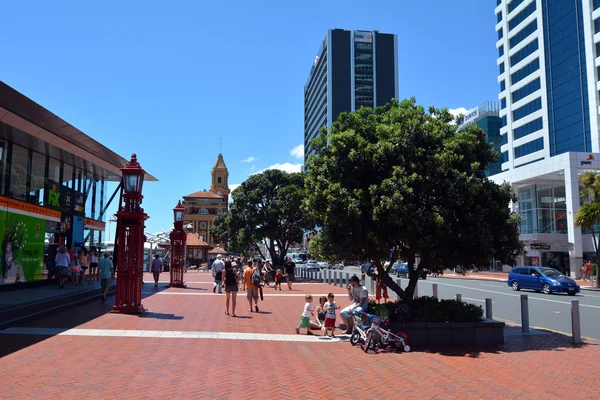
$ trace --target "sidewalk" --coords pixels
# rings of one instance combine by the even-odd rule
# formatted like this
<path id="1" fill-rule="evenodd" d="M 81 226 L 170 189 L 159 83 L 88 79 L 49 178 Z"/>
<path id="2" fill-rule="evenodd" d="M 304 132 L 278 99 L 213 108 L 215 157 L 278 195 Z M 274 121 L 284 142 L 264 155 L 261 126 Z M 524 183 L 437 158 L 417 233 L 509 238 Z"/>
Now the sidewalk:
<path id="1" fill-rule="evenodd" d="M 305 294 L 318 295 L 333 292 L 342 308 L 348 303 L 345 289 L 319 283 L 296 283 L 293 291 L 264 289 L 264 301 L 259 303 L 260 313 L 249 312 L 244 292 L 239 292 L 237 318 L 224 315 L 225 296 L 212 293 L 211 274 L 190 272 L 185 275 L 187 289 L 165 288 L 169 274 L 161 274 L 161 284 L 156 290 L 145 276 L 143 305 L 150 311 L 140 316 L 107 313 L 115 300 L 112 296 L 106 303 L 97 301 L 25 323 L 0 333 L 0 374 L 7 377 L 2 384 L 2 397 L 58 399 L 139 398 L 249 399 L 259 397 L 270 399 L 340 398 L 347 397 L 370 399 L 386 398 L 431 399 L 487 399 L 508 398 L 541 399 L 549 397 L 568 399 L 596 399 L 600 389 L 597 372 L 600 367 L 600 345 L 593 343 L 574 347 L 564 335 L 537 331 L 524 337 L 517 328 L 506 328 L 506 345 L 492 348 L 480 347 L 415 349 L 409 353 L 383 352 L 366 354 L 360 348 L 351 346 L 338 330 L 339 339 L 326 339 L 321 336 L 296 335 L 294 331 L 303 307 Z"/>

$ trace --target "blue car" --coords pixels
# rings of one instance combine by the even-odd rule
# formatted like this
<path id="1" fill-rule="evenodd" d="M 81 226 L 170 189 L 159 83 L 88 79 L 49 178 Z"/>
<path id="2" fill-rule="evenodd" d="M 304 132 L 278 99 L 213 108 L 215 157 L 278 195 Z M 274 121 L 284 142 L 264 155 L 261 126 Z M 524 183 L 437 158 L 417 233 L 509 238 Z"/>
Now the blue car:
<path id="1" fill-rule="evenodd" d="M 579 285 L 572 279 L 567 277 L 557 270 L 552 268 L 546 267 L 522 266 L 516 266 L 509 272 L 507 285 L 516 291 L 523 289 L 528 289 L 547 294 L 563 292 L 573 296 L 581 291 Z"/>

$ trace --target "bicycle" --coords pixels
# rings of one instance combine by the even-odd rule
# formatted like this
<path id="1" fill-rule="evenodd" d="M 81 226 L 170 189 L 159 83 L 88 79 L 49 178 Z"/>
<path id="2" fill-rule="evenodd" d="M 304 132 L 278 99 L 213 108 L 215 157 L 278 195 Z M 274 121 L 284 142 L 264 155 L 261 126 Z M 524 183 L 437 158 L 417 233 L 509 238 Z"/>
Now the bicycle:
<path id="1" fill-rule="evenodd" d="M 263 286 L 267 286 L 271 288 L 275 288 L 276 284 L 275 276 L 276 272 L 275 270 L 271 270 L 266 276 L 263 273 L 262 278 Z M 286 278 L 284 275 L 281 279 L 281 283 L 283 283 L 287 282 Z"/>
<path id="2" fill-rule="evenodd" d="M 381 317 L 377 316 L 369 316 L 371 323 L 371 327 L 366 332 L 364 342 L 362 346 L 363 351 L 367 353 L 370 349 L 374 350 L 378 347 L 391 346 L 399 350 L 403 349 L 405 352 L 409 352 L 411 348 L 409 344 L 410 340 L 409 336 L 406 332 L 402 331 L 395 334 L 389 330 L 383 329 L 380 325 L 382 321 Z M 380 338 L 376 341 L 376 334 Z"/>

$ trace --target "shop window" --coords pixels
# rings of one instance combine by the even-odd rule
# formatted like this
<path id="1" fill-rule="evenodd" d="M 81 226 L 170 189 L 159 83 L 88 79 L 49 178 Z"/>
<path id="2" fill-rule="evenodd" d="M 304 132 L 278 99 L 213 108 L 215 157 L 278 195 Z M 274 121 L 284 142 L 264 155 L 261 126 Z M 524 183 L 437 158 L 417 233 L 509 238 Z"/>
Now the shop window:
<path id="1" fill-rule="evenodd" d="M 63 169 L 62 184 L 70 188 L 73 188 L 73 184 L 74 180 L 73 177 L 74 169 L 71 165 L 64 163 Z"/>
<path id="2" fill-rule="evenodd" d="M 45 176 L 46 156 L 43 154 L 35 152 L 32 152 L 31 168 L 30 189 L 29 202 L 36 204 L 42 204 L 44 196 Z"/>
<path id="3" fill-rule="evenodd" d="M 49 162 L 49 166 L 48 179 L 58 183 L 58 181 L 59 183 L 61 178 L 60 177 L 61 163 L 60 161 L 50 157 Z"/>
<path id="4" fill-rule="evenodd" d="M 5 181 L 7 173 L 6 170 L 6 143 L 4 142 L 0 142 L 0 195 L 4 195 L 5 189 Z"/>
<path id="5" fill-rule="evenodd" d="M 29 150 L 13 143 L 12 150 L 12 156 L 10 170 L 10 196 L 14 198 L 26 201 L 27 199 L 27 181 L 29 169 Z"/>

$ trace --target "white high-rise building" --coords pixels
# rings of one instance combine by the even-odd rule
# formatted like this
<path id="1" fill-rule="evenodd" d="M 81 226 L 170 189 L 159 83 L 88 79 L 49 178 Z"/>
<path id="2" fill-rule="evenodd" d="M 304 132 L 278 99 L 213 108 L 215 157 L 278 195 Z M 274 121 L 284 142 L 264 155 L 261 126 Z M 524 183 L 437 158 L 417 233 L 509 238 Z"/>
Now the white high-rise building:
<path id="1" fill-rule="evenodd" d="M 526 253 L 519 262 L 525 265 L 552 266 L 572 276 L 577 275 L 582 262 L 595 256 L 592 236 L 573 223 L 580 206 L 579 177 L 587 171 L 600 169 L 600 131 L 599 127 L 600 97 L 600 0 L 497 0 L 497 40 L 501 111 L 502 122 L 501 173 L 490 177 L 497 182 L 510 182 L 517 192 L 518 200 L 512 207 L 522 216 L 521 237 L 526 244 Z"/>

